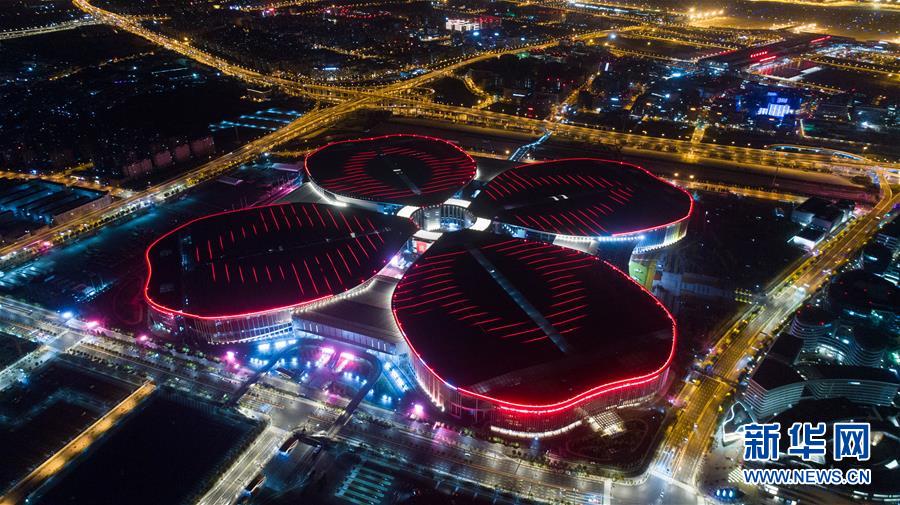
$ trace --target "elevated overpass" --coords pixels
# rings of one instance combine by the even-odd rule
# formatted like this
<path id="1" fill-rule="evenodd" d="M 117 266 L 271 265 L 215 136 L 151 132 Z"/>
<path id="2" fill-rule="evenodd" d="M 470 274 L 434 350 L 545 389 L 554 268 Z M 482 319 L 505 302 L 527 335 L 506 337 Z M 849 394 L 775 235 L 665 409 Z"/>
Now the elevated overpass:
<path id="1" fill-rule="evenodd" d="M 723 145 L 637 135 L 548 120 L 533 119 L 484 110 L 440 104 L 407 93 L 432 80 L 478 62 L 521 51 L 546 49 L 564 40 L 588 40 L 616 32 L 641 29 L 639 25 L 616 30 L 593 31 L 528 45 L 484 52 L 447 61 L 416 77 L 383 86 L 337 87 L 306 80 L 294 80 L 262 73 L 233 63 L 192 46 L 189 41 L 180 41 L 154 32 L 142 26 L 135 18 L 100 9 L 83 0 L 74 0 L 75 6 L 96 18 L 140 36 L 171 50 L 252 84 L 279 87 L 288 93 L 320 101 L 338 103 L 350 101 L 357 104 L 357 108 L 385 109 L 404 116 L 447 120 L 478 126 L 531 133 L 538 135 L 545 131 L 553 131 L 555 136 L 576 141 L 622 145 L 625 151 L 640 152 L 672 153 L 682 155 L 686 163 L 708 160 L 833 172 L 845 175 L 858 175 L 874 167 L 870 160 L 847 157 L 836 158 L 828 154 L 799 150 L 775 150 Z M 895 174 L 900 172 L 900 164 L 881 163 L 877 166 Z"/>
<path id="2" fill-rule="evenodd" d="M 554 137 L 589 143 L 598 143 L 623 146 L 623 151 L 639 154 L 648 152 L 680 154 L 685 162 L 692 163 L 709 160 L 837 173 L 850 176 L 863 174 L 874 168 L 897 170 L 900 164 L 892 163 L 874 163 L 866 159 L 836 158 L 826 153 L 761 149 L 708 143 L 693 143 L 689 140 L 651 137 L 621 132 L 597 129 L 568 123 L 517 116 L 491 111 L 434 103 L 423 99 L 389 95 L 383 92 L 372 94 L 380 97 L 379 106 L 401 116 L 448 121 L 473 126 L 509 131 L 525 132 L 538 136 L 547 131 L 552 131 Z"/>
<path id="3" fill-rule="evenodd" d="M 101 24 L 103 22 L 89 17 L 85 18 L 51 24 L 43 26 L 25 28 L 16 30 L 0 31 L 0 40 L 6 40 L 46 34 L 61 31 L 69 30 L 86 26 Z"/>

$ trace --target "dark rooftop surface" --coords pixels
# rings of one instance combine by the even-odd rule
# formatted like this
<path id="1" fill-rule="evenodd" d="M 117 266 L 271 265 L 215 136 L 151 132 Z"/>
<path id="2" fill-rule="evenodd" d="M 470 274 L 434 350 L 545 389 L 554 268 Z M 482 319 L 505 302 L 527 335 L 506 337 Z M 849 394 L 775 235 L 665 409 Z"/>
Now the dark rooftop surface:
<path id="1" fill-rule="evenodd" d="M 638 166 L 620 162 L 591 159 L 569 159 L 523 165 L 506 171 L 493 179 L 468 209 L 476 215 L 540 231 L 575 236 L 605 236 L 634 233 L 668 225 L 688 217 L 692 207 L 692 199 L 688 193 L 658 178 Z"/>
<path id="2" fill-rule="evenodd" d="M 872 273 L 861 270 L 853 270 L 841 274 L 831 282 L 828 288 L 829 301 L 834 308 L 851 310 L 860 313 L 866 314 L 873 310 L 890 310 L 896 312 L 900 309 L 900 290 L 888 281 Z"/>
<path id="3" fill-rule="evenodd" d="M 809 399 L 803 400 L 783 412 L 776 414 L 770 422 L 780 422 L 782 426 L 789 427 L 795 422 L 810 422 L 814 423 L 825 422 L 830 424 L 839 421 L 864 419 L 871 414 L 871 410 L 868 406 L 864 406 L 845 398 L 832 398 L 823 400 Z M 788 437 L 784 437 L 786 442 Z"/>
<path id="4" fill-rule="evenodd" d="M 398 322 L 414 351 L 448 384 L 509 403 L 544 406 L 566 401 L 616 382 L 656 373 L 667 364 L 675 345 L 674 322 L 662 305 L 627 276 L 596 257 L 573 250 L 542 243 L 470 231 L 461 231 L 444 237 L 417 260 L 397 286 L 391 302 Z"/>
<path id="5" fill-rule="evenodd" d="M 813 305 L 807 304 L 796 312 L 795 317 L 799 322 L 805 325 L 816 325 L 823 326 L 833 322 L 836 318 L 835 314 L 824 308 Z"/>
<path id="6" fill-rule="evenodd" d="M 770 390 L 779 387 L 804 381 L 803 377 L 789 364 L 783 362 L 776 356 L 772 356 L 764 359 L 757 368 L 751 379 L 765 389 Z"/>
<path id="7" fill-rule="evenodd" d="M 894 217 L 890 222 L 882 227 L 877 233 L 888 237 L 900 237 L 900 218 Z"/>
<path id="8" fill-rule="evenodd" d="M 833 206 L 829 206 L 821 211 L 816 213 L 815 217 L 821 219 L 831 221 L 835 221 L 841 218 L 843 212 L 840 208 Z"/>
<path id="9" fill-rule="evenodd" d="M 864 325 L 858 325 L 853 327 L 853 339 L 862 347 L 871 351 L 883 351 L 893 345 L 895 340 L 894 336 L 887 331 L 879 328 L 875 328 Z"/>
<path id="10" fill-rule="evenodd" d="M 810 197 L 796 207 L 796 211 L 817 214 L 823 212 L 831 206 L 832 202 L 819 197 Z"/>
<path id="11" fill-rule="evenodd" d="M 794 362 L 803 347 L 803 341 L 800 339 L 788 334 L 785 334 L 777 338 L 775 342 L 769 350 L 767 356 L 771 358 L 776 358 L 785 363 L 790 364 Z"/>
<path id="12" fill-rule="evenodd" d="M 828 233 L 826 230 L 813 226 L 807 226 L 797 233 L 796 236 L 805 239 L 816 242 L 822 239 Z"/>
<path id="13" fill-rule="evenodd" d="M 146 296 L 151 303 L 162 309 L 202 317 L 221 317 L 239 315 L 300 305 L 349 290 L 370 278 L 384 266 L 416 229 L 412 221 L 369 211 L 306 203 L 266 206 L 213 215 L 189 222 L 161 237 L 148 248 L 147 257 L 150 274 L 146 288 Z"/>
<path id="14" fill-rule="evenodd" d="M 4 369 L 8 366 L 39 347 L 37 343 L 0 331 L 0 369 Z"/>
<path id="15" fill-rule="evenodd" d="M 825 364 L 805 364 L 798 367 L 809 380 L 821 379 L 832 380 L 843 380 L 854 381 L 852 380 L 878 381 L 891 384 L 898 384 L 900 381 L 891 371 L 885 369 L 860 366 L 856 366 Z"/>
<path id="16" fill-rule="evenodd" d="M 0 178 L 0 210 L 7 211 L 15 211 L 19 213 L 37 218 L 50 217 L 62 214 L 104 196 L 106 192 L 74 186 L 70 187 L 59 183 L 40 180 L 24 180 Z"/>
<path id="17" fill-rule="evenodd" d="M 308 155 L 305 164 L 308 175 L 320 187 L 339 195 L 351 198 L 391 204 L 424 206 L 442 203 L 473 179 L 476 173 L 476 163 L 469 155 L 455 145 L 441 139 L 415 135 L 396 134 L 384 136 L 332 143 Z"/>

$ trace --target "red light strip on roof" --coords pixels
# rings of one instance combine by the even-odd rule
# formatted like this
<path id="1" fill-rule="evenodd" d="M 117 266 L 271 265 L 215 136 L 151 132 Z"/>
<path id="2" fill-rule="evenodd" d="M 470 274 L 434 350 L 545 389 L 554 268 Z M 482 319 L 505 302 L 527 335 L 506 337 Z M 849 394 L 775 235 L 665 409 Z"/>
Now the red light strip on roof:
<path id="1" fill-rule="evenodd" d="M 674 357 L 677 344 L 677 325 L 675 319 L 667 308 L 643 286 L 609 262 L 602 261 L 609 267 L 626 279 L 636 285 L 662 309 L 671 322 L 672 332 L 672 343 L 669 354 L 663 365 L 653 372 L 636 377 L 624 379 L 602 384 L 562 401 L 550 404 L 538 405 L 516 403 L 502 400 L 454 386 L 444 379 L 432 368 L 425 361 L 411 343 L 397 315 L 397 309 L 392 307 L 392 314 L 400 332 L 409 348 L 422 365 L 436 378 L 449 388 L 465 395 L 492 403 L 502 410 L 526 414 L 547 415 L 562 411 L 591 400 L 610 392 L 648 383 L 658 378 L 670 365 Z"/>
<path id="2" fill-rule="evenodd" d="M 513 171 L 546 164 L 560 164 L 564 162 L 575 162 L 584 161 L 608 163 L 616 164 L 638 170 L 658 181 L 682 192 L 690 200 L 688 211 L 684 216 L 667 223 L 644 228 L 609 234 L 613 237 L 633 235 L 637 235 L 672 226 L 686 220 L 692 215 L 694 207 L 693 197 L 687 191 L 657 176 L 641 166 L 625 162 L 595 158 L 564 158 L 564 159 L 544 161 L 516 166 L 502 173 L 493 179 L 488 185 L 485 192 L 491 195 L 491 189 L 497 181 L 508 195 L 513 193 L 501 185 L 505 183 L 511 183 L 514 176 L 521 180 L 529 181 Z M 550 222 L 547 217 L 556 219 L 558 223 L 562 224 L 555 215 L 550 214 L 546 217 L 542 215 L 532 216 L 520 215 L 515 217 L 522 223 L 516 225 L 537 232 L 549 232 L 533 226 L 547 226 L 550 233 L 565 235 L 569 234 L 576 235 L 578 226 L 574 227 L 576 233 L 568 233 L 563 230 L 567 226 L 559 227 Z M 588 187 L 609 187 L 614 185 L 602 177 L 598 175 L 605 185 L 599 183 L 594 176 L 586 176 L 582 174 L 568 174 Z M 609 191 L 610 196 L 616 201 L 623 203 L 620 199 L 630 199 L 633 189 L 623 186 L 618 186 Z M 587 219 L 605 233 L 605 228 L 585 214 L 590 209 L 577 209 L 581 217 Z M 558 214 L 565 219 L 567 215 L 575 218 L 574 211 L 569 211 Z M 601 202 L 597 202 L 611 212 L 611 208 Z M 532 224 L 527 224 L 524 219 L 529 219 Z M 541 225 L 537 219 L 543 221 L 546 225 Z M 617 191 L 624 193 L 613 193 Z"/>
<path id="3" fill-rule="evenodd" d="M 159 242 L 173 234 L 199 221 L 210 219 L 220 216 L 236 213 L 247 212 L 247 208 L 219 212 L 195 218 L 180 225 L 154 240 L 145 251 L 145 262 L 147 269 L 147 277 L 145 281 L 143 293 L 145 299 L 150 306 L 163 313 L 173 315 L 177 314 L 186 317 L 203 320 L 215 320 L 248 317 L 284 310 L 293 309 L 330 298 L 332 294 L 323 295 L 313 299 L 292 304 L 249 312 L 208 316 L 204 316 L 167 307 L 153 300 L 149 294 L 150 280 L 152 276 L 152 267 L 149 253 Z M 264 215 L 261 210 L 268 208 L 272 211 L 271 207 L 279 207 L 287 205 L 294 209 L 292 204 L 275 204 L 257 207 L 260 216 L 265 223 Z M 231 281 L 230 270 L 227 263 L 223 263 L 227 283 Z M 318 295 L 319 290 L 307 266 L 307 272 Z M 292 264 L 297 282 L 302 294 L 303 290 L 296 269 Z M 244 282 L 242 268 L 238 264 L 238 272 Z M 207 245 L 212 260 L 211 245 L 208 240 Z M 322 271 L 324 281 L 329 282 Z M 325 225 L 324 219 L 321 224 Z M 313 209 L 318 210 L 317 206 Z"/>
<path id="4" fill-rule="evenodd" d="M 429 153 L 396 146 L 387 146 L 383 151 L 387 154 L 413 156 L 424 161 L 432 172 L 428 182 L 419 188 L 423 195 L 447 191 L 457 186 L 462 187 L 473 179 L 478 169 L 475 160 L 465 151 L 458 146 L 444 139 L 416 134 L 389 134 L 380 136 L 331 142 L 309 153 L 304 160 L 304 170 L 308 178 L 315 183 L 319 184 L 312 175 L 309 166 L 309 160 L 326 149 L 339 144 L 370 142 L 393 138 L 412 138 L 442 143 L 454 149 L 465 158 L 459 161 L 438 159 Z M 403 190 L 392 187 L 377 179 L 368 180 L 364 183 L 359 181 L 360 173 L 356 177 L 343 175 L 323 183 L 328 191 L 352 198 L 375 200 L 379 198 L 390 199 L 417 196 L 407 190 Z M 347 171 L 362 171 L 362 163 L 358 158 L 370 159 L 376 155 L 374 151 L 366 158 L 370 151 L 365 151 L 350 157 L 345 164 Z M 465 173 L 457 175 L 450 172 L 456 168 L 468 168 Z M 431 157 L 434 161 L 427 160 L 422 156 Z M 377 192 L 375 188 L 381 188 L 381 193 Z M 345 179 L 342 183 L 334 184 Z"/>

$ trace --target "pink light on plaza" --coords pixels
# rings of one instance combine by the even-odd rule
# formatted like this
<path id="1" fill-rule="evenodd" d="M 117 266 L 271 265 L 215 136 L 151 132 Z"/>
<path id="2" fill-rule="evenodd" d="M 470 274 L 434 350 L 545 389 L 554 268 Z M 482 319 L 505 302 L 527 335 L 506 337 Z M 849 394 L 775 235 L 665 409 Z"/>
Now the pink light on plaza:
<path id="1" fill-rule="evenodd" d="M 346 366 L 354 359 L 355 359 L 355 355 L 351 353 L 347 352 L 343 352 L 339 354 L 339 359 L 335 368 L 335 372 L 339 373 L 343 371 Z"/>
<path id="2" fill-rule="evenodd" d="M 335 352 L 334 348 L 328 347 L 324 347 L 326 348 L 322 348 L 321 353 L 315 364 L 316 367 L 321 367 L 327 364 L 331 359 Z"/>

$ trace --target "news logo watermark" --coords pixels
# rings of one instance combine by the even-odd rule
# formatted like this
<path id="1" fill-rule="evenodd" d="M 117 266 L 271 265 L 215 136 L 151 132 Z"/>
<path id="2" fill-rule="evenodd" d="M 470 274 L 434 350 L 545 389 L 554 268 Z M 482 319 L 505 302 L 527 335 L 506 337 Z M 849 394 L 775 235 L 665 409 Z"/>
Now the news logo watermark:
<path id="1" fill-rule="evenodd" d="M 754 485 L 863 485 L 871 483 L 871 469 L 861 468 L 840 469 L 836 468 L 742 468 L 744 483 Z M 833 424 L 830 448 L 833 461 L 852 460 L 864 462 L 869 460 L 871 447 L 871 428 L 868 422 L 841 422 Z M 804 461 L 824 462 L 828 452 L 828 428 L 825 423 L 796 422 L 787 431 L 789 442 L 785 455 L 796 457 Z M 748 462 L 768 462 L 777 461 L 781 455 L 780 444 L 782 436 L 780 423 L 748 423 L 739 429 L 744 435 L 743 459 Z"/>

